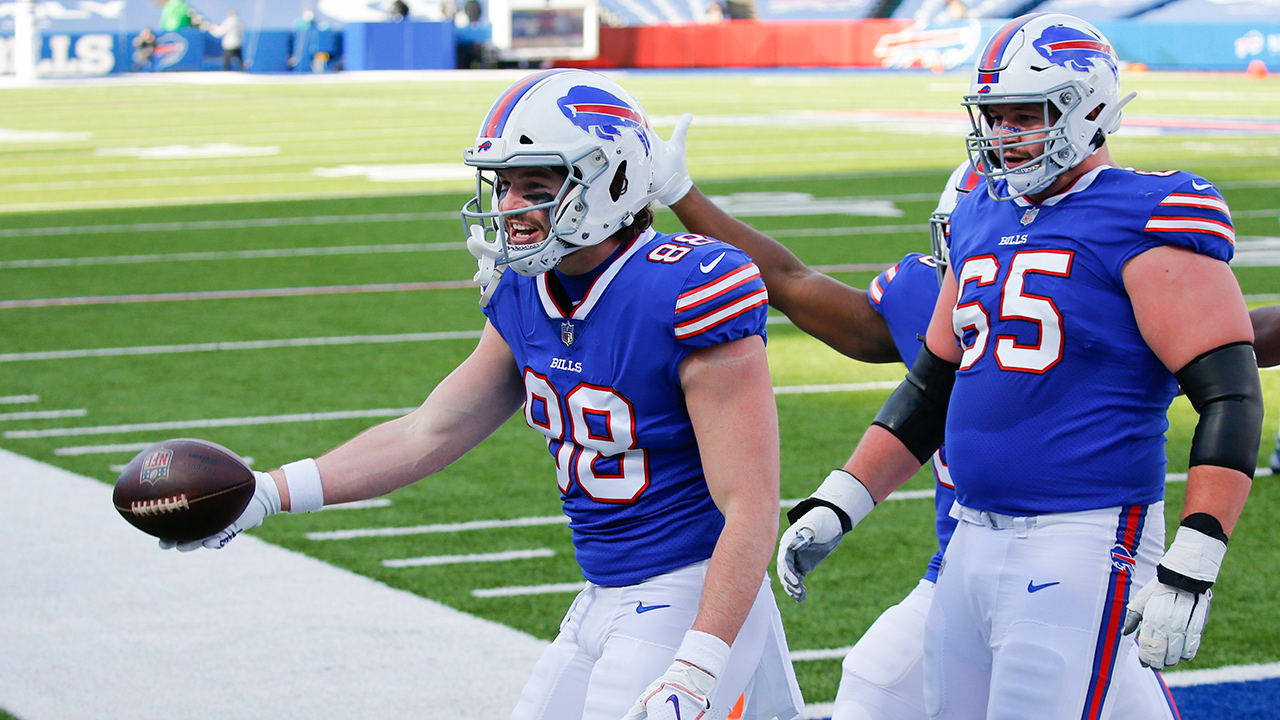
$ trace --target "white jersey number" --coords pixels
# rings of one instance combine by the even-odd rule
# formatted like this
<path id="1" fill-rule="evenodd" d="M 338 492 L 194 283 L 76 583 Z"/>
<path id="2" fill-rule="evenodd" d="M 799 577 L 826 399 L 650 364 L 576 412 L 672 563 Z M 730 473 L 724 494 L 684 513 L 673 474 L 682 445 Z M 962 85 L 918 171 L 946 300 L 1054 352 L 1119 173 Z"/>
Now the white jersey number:
<path id="1" fill-rule="evenodd" d="M 556 459 L 557 483 L 563 493 L 569 492 L 575 480 L 584 493 L 597 502 L 626 503 L 634 502 L 649 484 L 647 450 L 636 448 L 634 408 L 628 400 L 611 388 L 580 383 L 562 398 L 546 378 L 527 369 L 524 378 L 526 388 L 525 417 L 528 424 L 546 436 L 549 450 Z"/>
<path id="2" fill-rule="evenodd" d="M 1025 275 L 1037 273 L 1069 278 L 1073 252 L 1048 250 L 1018 252 L 1014 255 L 1002 286 L 999 313 L 1000 320 L 1023 320 L 1038 325 L 1038 333 L 1034 343 L 1021 345 L 1015 335 L 997 335 L 994 353 L 996 364 L 1004 370 L 1042 374 L 1062 360 L 1063 346 L 1063 318 L 1052 299 L 1026 292 Z M 976 286 L 990 285 L 998 280 L 1001 268 L 996 257 L 988 255 L 967 259 L 956 278 L 962 289 L 953 314 L 953 329 L 959 338 L 971 337 L 965 344 L 960 369 L 969 369 L 986 353 L 990 332 L 990 316 L 986 308 L 978 301 L 963 302 L 966 288 L 971 281 Z"/>

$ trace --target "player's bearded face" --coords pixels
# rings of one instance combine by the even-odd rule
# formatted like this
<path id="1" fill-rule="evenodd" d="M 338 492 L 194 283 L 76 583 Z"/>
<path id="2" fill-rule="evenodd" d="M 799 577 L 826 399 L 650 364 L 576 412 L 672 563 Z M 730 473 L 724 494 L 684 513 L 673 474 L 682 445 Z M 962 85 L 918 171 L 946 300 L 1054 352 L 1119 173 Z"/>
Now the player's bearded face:
<path id="1" fill-rule="evenodd" d="M 499 209 L 505 211 L 549 203 L 555 199 L 562 186 L 566 175 L 564 170 L 556 168 L 534 167 L 526 167 L 500 170 L 497 174 L 498 180 Z M 517 246 L 539 243 L 550 234 L 550 213 L 544 208 L 505 217 L 504 222 L 508 242 Z"/>
<path id="2" fill-rule="evenodd" d="M 1044 150 L 1044 143 L 1024 144 L 1015 144 L 1043 138 L 1045 133 L 1031 133 L 1031 131 L 1045 128 L 1045 106 L 1039 102 L 1020 104 L 992 105 L 985 108 L 987 120 L 993 130 L 993 134 L 1000 138 L 1010 137 L 1009 146 L 996 139 L 988 150 L 1001 160 L 1005 168 L 1015 168 L 1040 156 Z"/>

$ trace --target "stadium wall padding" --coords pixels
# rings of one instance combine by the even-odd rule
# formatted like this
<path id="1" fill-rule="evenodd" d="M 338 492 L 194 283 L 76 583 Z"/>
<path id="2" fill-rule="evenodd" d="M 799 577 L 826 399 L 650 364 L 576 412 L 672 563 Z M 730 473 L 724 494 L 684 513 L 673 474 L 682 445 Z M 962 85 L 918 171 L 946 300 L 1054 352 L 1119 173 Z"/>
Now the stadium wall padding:
<path id="1" fill-rule="evenodd" d="M 692 24 L 616 28 L 600 27 L 600 56 L 593 61 L 562 61 L 557 65 L 594 68 L 837 67 L 961 67 L 970 63 L 987 39 L 1004 23 L 999 20 L 970 21 L 942 31 L 916 28 L 897 18 L 839 21 L 728 21 L 714 25 Z M 1280 72 L 1280 21 L 1201 23 L 1153 22 L 1118 20 L 1096 24 L 1113 43 L 1122 61 L 1167 70 L 1243 71 L 1256 59 L 1273 72 Z M 321 30 L 306 42 L 328 55 L 328 62 L 314 66 L 300 61 L 294 72 L 341 69 L 454 69 L 457 55 L 452 23 L 351 23 L 342 30 Z M 67 33 L 46 30 L 42 32 L 38 73 L 45 77 L 90 77 L 130 71 L 134 34 L 121 32 Z M 151 70 L 217 70 L 221 65 L 219 41 L 206 33 L 187 30 L 161 35 L 159 58 Z M 244 52 L 252 72 L 285 72 L 296 35 L 290 31 L 268 30 L 247 33 Z M 12 74 L 12 36 L 0 36 L 0 74 Z"/>

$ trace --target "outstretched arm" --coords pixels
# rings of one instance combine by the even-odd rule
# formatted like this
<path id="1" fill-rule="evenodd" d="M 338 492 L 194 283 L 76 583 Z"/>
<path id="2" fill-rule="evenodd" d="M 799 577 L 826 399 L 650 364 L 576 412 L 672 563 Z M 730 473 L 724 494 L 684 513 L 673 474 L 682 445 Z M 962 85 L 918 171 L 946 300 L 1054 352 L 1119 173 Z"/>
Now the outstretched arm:
<path id="1" fill-rule="evenodd" d="M 520 407 L 524 399 L 523 384 L 510 349 L 491 324 L 486 323 L 481 339 L 472 354 L 435 388 L 421 406 L 409 414 L 373 427 L 316 460 L 322 480 L 324 504 L 342 503 L 384 495 L 436 472 L 453 462 L 494 432 Z M 283 510 L 290 507 L 283 471 L 277 469 L 271 473 L 280 488 Z"/>

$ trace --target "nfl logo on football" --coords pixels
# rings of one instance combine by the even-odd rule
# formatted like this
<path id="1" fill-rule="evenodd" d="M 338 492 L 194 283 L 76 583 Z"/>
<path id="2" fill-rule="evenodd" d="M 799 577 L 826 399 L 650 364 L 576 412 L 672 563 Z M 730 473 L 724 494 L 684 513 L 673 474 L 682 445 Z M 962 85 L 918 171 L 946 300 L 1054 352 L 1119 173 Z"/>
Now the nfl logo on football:
<path id="1" fill-rule="evenodd" d="M 168 477 L 169 468 L 172 457 L 172 452 L 167 450 L 160 450 L 149 455 L 145 458 L 139 478 L 140 481 L 153 484 Z"/>

